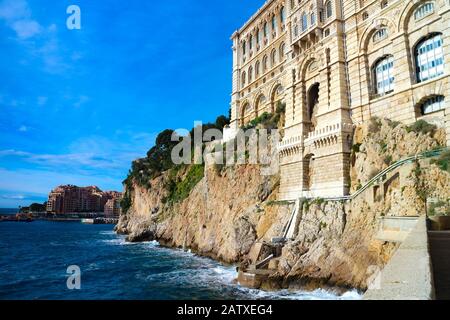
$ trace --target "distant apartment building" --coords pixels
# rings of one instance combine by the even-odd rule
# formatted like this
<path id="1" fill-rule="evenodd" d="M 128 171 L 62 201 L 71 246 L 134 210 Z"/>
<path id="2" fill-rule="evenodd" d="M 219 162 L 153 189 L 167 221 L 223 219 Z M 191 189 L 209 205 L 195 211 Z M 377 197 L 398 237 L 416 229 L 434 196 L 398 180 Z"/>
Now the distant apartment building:
<path id="1" fill-rule="evenodd" d="M 59 186 L 50 192 L 47 203 L 47 212 L 57 214 L 61 214 L 85 212 L 104 212 L 105 206 L 108 200 L 121 197 L 121 192 L 111 191 L 104 192 L 95 186 L 81 187 L 70 185 L 66 185 L 64 186 Z"/>
<path id="2" fill-rule="evenodd" d="M 121 204 L 120 206 L 121 197 L 114 197 L 116 198 L 109 199 L 106 203 L 104 208 L 104 212 L 106 217 L 118 217 L 121 213 Z"/>

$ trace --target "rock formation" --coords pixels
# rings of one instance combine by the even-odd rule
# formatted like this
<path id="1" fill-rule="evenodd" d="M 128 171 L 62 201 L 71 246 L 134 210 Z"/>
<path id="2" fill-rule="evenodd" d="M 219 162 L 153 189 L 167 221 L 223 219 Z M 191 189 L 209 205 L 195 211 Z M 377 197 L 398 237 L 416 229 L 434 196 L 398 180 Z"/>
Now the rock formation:
<path id="1" fill-rule="evenodd" d="M 293 204 L 277 201 L 279 176 L 262 176 L 258 165 L 237 165 L 228 167 L 207 166 L 203 177 L 183 200 L 176 202 L 167 202 L 168 191 L 166 187 L 170 173 L 166 172 L 150 181 L 150 186 L 144 187 L 133 184 L 127 187 L 131 200 L 131 208 L 121 216 L 116 229 L 119 233 L 128 234 L 128 241 L 158 240 L 161 244 L 173 247 L 188 248 L 201 255 L 208 256 L 225 262 L 246 264 L 249 259 L 249 253 L 256 243 L 264 241 L 270 242 L 272 238 L 281 236 L 291 214 Z M 302 200 L 300 218 L 297 222 L 295 239 L 286 243 L 278 260 L 276 272 L 263 283 L 261 287 L 269 289 L 302 287 L 313 288 L 325 286 L 366 289 L 368 283 L 386 263 L 396 249 L 396 244 L 377 240 L 375 236 L 378 229 L 378 218 L 386 215 L 399 216 L 424 214 L 424 189 L 428 196 L 450 199 L 450 174 L 427 161 L 412 164 L 402 183 L 392 183 L 389 187 L 383 201 L 372 200 L 367 191 L 351 201 Z M 428 132 L 415 131 L 404 125 L 386 120 L 376 119 L 355 129 L 351 171 L 352 191 L 356 191 L 374 175 L 393 162 L 408 156 L 443 145 L 445 134 L 440 130 L 434 129 Z M 177 181 L 182 181 L 188 169 L 177 172 Z"/>

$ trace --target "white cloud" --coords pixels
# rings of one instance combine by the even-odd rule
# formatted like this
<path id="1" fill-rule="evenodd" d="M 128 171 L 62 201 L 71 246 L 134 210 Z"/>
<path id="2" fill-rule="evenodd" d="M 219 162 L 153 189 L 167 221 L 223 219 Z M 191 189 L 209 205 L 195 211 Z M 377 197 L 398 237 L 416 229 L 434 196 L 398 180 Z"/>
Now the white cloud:
<path id="1" fill-rule="evenodd" d="M 12 29 L 16 32 L 17 36 L 21 39 L 27 39 L 32 37 L 42 32 L 42 28 L 39 23 L 33 20 L 20 20 L 15 22 L 11 25 Z"/>
<path id="2" fill-rule="evenodd" d="M 112 189 L 121 190 L 121 184 L 133 160 L 144 156 L 154 142 L 156 134 L 148 133 L 138 133 L 123 129 L 110 137 L 96 136 L 88 136 L 77 140 L 68 146 L 68 153 L 62 154 L 41 154 L 12 149 L 0 150 L 0 163 L 3 158 L 9 157 L 15 161 L 16 167 L 20 164 L 19 169 L 10 169 L 0 168 L 0 193 L 7 190 L 6 194 L 18 195 L 23 194 L 27 195 L 32 194 L 43 197 L 54 187 L 61 184 L 90 185 L 96 185 L 105 190 Z M 0 206 L 10 204 L 19 204 L 21 200 L 0 201 Z M 119 141 L 128 141 L 125 143 Z M 23 169 L 31 167 L 31 169 Z M 24 201 L 23 205 L 27 205 Z"/>
<path id="3" fill-rule="evenodd" d="M 107 158 L 101 155 L 97 155 L 94 153 L 80 153 L 58 154 L 39 154 L 16 150 L 0 150 L 0 157 L 5 157 L 9 156 L 21 158 L 27 162 L 47 167 L 69 167 L 73 169 L 82 167 L 85 169 L 108 169 L 119 168 L 124 164 L 120 162 L 120 159 L 111 158 Z M 28 129 L 20 127 L 22 129 Z"/>
<path id="4" fill-rule="evenodd" d="M 66 184 L 73 184 L 81 186 L 96 185 L 105 190 L 112 189 L 121 190 L 121 180 L 112 178 L 108 176 L 96 176 L 84 174 L 68 173 L 63 173 L 57 170 L 32 170 L 28 169 L 10 170 L 0 168 L 0 190 L 5 190 L 9 194 L 17 195 L 26 194 L 31 194 L 43 196 L 45 197 L 51 189 L 59 185 Z"/>
<path id="5" fill-rule="evenodd" d="M 22 200 L 26 199 L 26 196 L 24 195 L 0 195 L 0 198 L 4 199 L 13 200 Z"/>
<path id="6" fill-rule="evenodd" d="M 27 132 L 29 129 L 27 126 L 23 125 L 19 127 L 19 131 L 22 132 Z"/>
<path id="7" fill-rule="evenodd" d="M 43 29 L 39 23 L 31 18 L 31 12 L 30 8 L 28 4 L 25 0 L 5 0 L 0 3 L 0 19 L 5 21 L 6 25 L 15 31 L 19 39 L 24 40 L 28 39 L 42 32 Z"/>
<path id="8" fill-rule="evenodd" d="M 55 169 L 62 171 L 81 173 L 94 173 L 101 172 L 122 178 L 122 176 L 130 166 L 132 161 L 138 158 L 143 157 L 154 142 L 156 134 L 138 133 L 127 132 L 119 135 L 124 139 L 130 143 L 119 142 L 112 139 L 100 136 L 91 136 L 82 138 L 75 141 L 68 146 L 69 153 L 57 154 L 44 154 L 12 149 L 0 150 L 0 159 L 4 157 L 13 157 L 18 158 L 17 161 L 22 161 L 36 165 L 40 168 Z M 18 129 L 23 132 L 31 128 L 23 126 Z"/>
<path id="9" fill-rule="evenodd" d="M 0 19 L 3 19 L 9 22 L 25 18 L 29 18 L 31 16 L 31 12 L 27 2 L 24 0 L 5 0 L 0 3 Z"/>

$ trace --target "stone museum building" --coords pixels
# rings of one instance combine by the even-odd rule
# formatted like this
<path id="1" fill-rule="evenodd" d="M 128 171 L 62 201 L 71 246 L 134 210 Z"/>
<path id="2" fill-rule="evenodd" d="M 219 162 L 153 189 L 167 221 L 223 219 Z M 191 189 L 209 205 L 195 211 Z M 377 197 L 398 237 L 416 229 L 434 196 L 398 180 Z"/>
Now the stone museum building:
<path id="1" fill-rule="evenodd" d="M 274 113 L 280 101 L 286 105 L 285 135 L 278 148 L 281 169 L 280 199 L 290 200 L 300 197 L 334 197 L 347 195 L 349 191 L 349 168 L 354 126 L 362 123 L 374 117 L 383 117 L 409 124 L 421 119 L 446 128 L 448 145 L 450 142 L 450 89 L 449 85 L 450 65 L 450 0 L 279 0 L 269 0 L 237 31 L 232 35 L 233 47 L 233 79 L 231 109 L 231 129 L 235 130 L 265 112 Z"/>

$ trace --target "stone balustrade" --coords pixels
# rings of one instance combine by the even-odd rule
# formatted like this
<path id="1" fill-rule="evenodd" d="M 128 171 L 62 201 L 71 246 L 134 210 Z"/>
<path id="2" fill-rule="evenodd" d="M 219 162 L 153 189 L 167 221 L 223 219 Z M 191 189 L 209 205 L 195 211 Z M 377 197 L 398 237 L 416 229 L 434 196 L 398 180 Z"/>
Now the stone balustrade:
<path id="1" fill-rule="evenodd" d="M 285 139 L 278 144 L 278 150 L 281 151 L 296 146 L 304 144 L 308 145 L 319 139 L 339 134 L 343 132 L 350 133 L 353 131 L 353 124 L 345 123 L 337 123 L 333 125 L 326 126 L 309 133 L 303 137 L 301 136 L 296 136 Z"/>
<path id="2" fill-rule="evenodd" d="M 283 139 L 278 145 L 278 150 L 280 151 L 284 149 L 285 149 L 302 144 L 303 143 L 303 139 L 302 136 L 298 135 L 300 136 L 295 136 L 287 139 Z"/>

